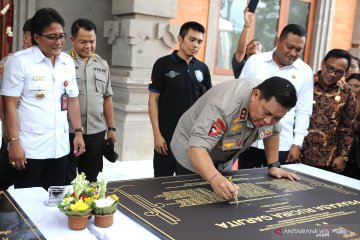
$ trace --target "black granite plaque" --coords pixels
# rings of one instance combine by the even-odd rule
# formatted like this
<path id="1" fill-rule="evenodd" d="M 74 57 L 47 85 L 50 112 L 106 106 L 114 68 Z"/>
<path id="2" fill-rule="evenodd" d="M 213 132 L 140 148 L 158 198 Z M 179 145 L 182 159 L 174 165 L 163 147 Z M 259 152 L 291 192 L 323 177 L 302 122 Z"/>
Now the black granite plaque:
<path id="1" fill-rule="evenodd" d="M 7 192 L 0 191 L 0 240 L 26 240 L 45 239 L 44 237 L 31 221 L 25 213 Z"/>
<path id="2" fill-rule="evenodd" d="M 224 175 L 232 176 L 233 181 L 240 187 L 238 206 L 234 201 L 225 201 L 215 195 L 208 184 L 197 175 L 157 178 L 112 182 L 108 184 L 109 191 L 117 194 L 120 199 L 119 210 L 163 239 L 212 239 L 216 240 L 225 239 L 244 239 L 248 240 L 279 239 L 360 239 L 360 191 L 299 173 L 301 181 L 291 181 L 284 179 L 275 179 L 267 175 L 267 169 L 261 168 L 244 170 L 226 173 Z"/>

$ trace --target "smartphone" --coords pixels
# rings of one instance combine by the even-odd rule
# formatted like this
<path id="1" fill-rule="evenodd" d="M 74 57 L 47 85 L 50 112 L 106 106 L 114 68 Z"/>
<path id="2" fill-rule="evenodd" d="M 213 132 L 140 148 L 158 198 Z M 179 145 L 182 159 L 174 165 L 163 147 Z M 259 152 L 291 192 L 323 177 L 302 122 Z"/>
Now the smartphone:
<path id="1" fill-rule="evenodd" d="M 250 12 L 254 13 L 258 4 L 259 0 L 250 0 L 249 5 L 248 3 L 248 8 Z"/>

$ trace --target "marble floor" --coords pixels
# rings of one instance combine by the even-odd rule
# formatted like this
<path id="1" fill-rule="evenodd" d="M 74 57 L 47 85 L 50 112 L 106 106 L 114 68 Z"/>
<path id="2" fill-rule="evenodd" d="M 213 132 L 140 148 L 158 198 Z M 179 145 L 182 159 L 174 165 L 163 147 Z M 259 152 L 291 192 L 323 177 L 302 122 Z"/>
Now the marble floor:
<path id="1" fill-rule="evenodd" d="M 109 181 L 113 181 L 131 179 L 145 178 L 149 178 L 153 177 L 153 171 L 152 160 L 148 160 L 126 161 L 117 161 L 114 163 L 112 163 L 104 159 L 104 163 L 103 172 L 105 175 L 107 180 Z"/>

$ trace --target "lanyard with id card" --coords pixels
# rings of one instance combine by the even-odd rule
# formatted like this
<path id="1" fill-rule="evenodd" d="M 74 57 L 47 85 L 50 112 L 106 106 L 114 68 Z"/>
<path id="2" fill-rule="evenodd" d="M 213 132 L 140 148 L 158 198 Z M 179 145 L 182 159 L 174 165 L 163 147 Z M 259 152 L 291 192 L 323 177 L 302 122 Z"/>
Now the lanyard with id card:
<path id="1" fill-rule="evenodd" d="M 64 82 L 64 92 L 61 96 L 61 111 L 65 111 L 68 110 L 69 96 L 66 92 L 66 87 L 68 86 L 68 82 L 66 79 Z"/>

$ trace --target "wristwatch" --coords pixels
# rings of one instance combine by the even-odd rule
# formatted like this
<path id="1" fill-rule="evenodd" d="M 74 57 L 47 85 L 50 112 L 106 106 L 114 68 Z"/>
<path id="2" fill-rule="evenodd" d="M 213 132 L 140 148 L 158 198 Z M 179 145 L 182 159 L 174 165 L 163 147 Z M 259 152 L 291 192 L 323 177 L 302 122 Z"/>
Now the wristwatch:
<path id="1" fill-rule="evenodd" d="M 83 127 L 79 128 L 75 128 L 74 130 L 75 134 L 77 132 L 83 132 Z"/>
<path id="2" fill-rule="evenodd" d="M 112 131 L 116 132 L 118 130 L 116 128 L 112 127 L 108 127 L 108 131 Z"/>
<path id="3" fill-rule="evenodd" d="M 280 161 L 276 161 L 276 162 L 268 164 L 268 169 L 273 168 L 271 167 L 276 167 L 281 168 L 281 166 Z"/>

